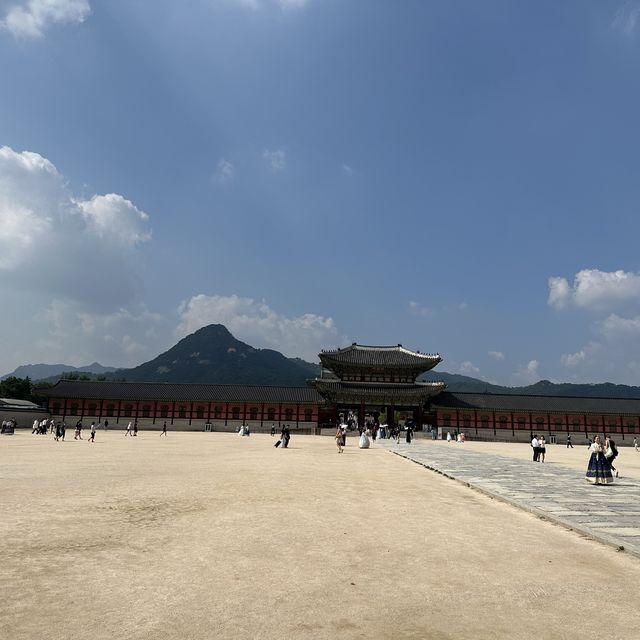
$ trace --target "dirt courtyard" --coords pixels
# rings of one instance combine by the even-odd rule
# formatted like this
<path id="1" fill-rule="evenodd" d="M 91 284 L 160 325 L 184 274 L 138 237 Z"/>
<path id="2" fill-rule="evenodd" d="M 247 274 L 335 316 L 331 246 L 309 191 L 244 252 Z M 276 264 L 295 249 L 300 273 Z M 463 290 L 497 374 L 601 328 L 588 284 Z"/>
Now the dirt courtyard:
<path id="1" fill-rule="evenodd" d="M 1 518 L 0 637 L 10 639 L 73 639 L 356 638 L 476 639 L 583 638 L 603 634 L 609 639 L 640 639 L 640 560 L 570 532 L 451 481 L 377 447 L 360 451 L 353 436 L 340 456 L 331 437 L 293 436 L 290 450 L 275 449 L 268 434 L 243 438 L 232 434 L 143 432 L 136 438 L 123 438 L 123 432 L 99 432 L 95 444 L 73 440 L 73 431 L 65 444 L 23 431 L 0 439 Z"/>

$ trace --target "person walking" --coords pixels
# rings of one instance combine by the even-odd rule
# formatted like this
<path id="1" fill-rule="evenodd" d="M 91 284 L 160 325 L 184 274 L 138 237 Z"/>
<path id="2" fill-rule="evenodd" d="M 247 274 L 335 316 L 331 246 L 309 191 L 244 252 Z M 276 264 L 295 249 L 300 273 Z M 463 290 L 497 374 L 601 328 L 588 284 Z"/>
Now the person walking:
<path id="1" fill-rule="evenodd" d="M 63 421 L 61 423 L 61 439 L 64 443 L 65 440 L 66 430 L 66 424 L 63 419 Z"/>
<path id="2" fill-rule="evenodd" d="M 275 436 L 276 426 L 275 428 L 275 423 L 272 423 L 270 433 L 271 437 L 273 437 Z"/>
<path id="3" fill-rule="evenodd" d="M 75 429 L 74 440 L 82 439 L 81 434 L 82 426 L 82 422 L 80 418 L 75 425 Z"/>
<path id="4" fill-rule="evenodd" d="M 97 428 L 95 422 L 92 422 L 90 430 L 90 437 L 88 441 L 89 442 L 94 443 L 95 441 L 95 437 Z"/>
<path id="5" fill-rule="evenodd" d="M 160 436 L 164 435 L 166 438 L 167 434 L 167 426 L 166 421 L 164 421 L 162 431 L 160 435 Z"/>
<path id="6" fill-rule="evenodd" d="M 130 420 L 126 428 L 125 437 L 130 436 L 131 436 L 131 432 L 132 426 L 133 426 L 131 421 Z"/>
<path id="7" fill-rule="evenodd" d="M 289 425 L 286 425 L 285 430 L 284 428 L 283 447 L 287 449 L 291 438 Z"/>
<path id="8" fill-rule="evenodd" d="M 342 453 L 343 451 L 342 443 L 343 435 L 339 425 L 336 430 L 335 437 L 336 444 L 338 449 L 338 453 Z"/>
<path id="9" fill-rule="evenodd" d="M 566 448 L 573 448 L 571 437 L 571 434 L 567 434 L 567 441 Z"/>
<path id="10" fill-rule="evenodd" d="M 452 437 L 450 431 L 447 431 L 447 433 L 446 437 L 447 443 L 451 443 L 452 439 Z"/>
<path id="11" fill-rule="evenodd" d="M 138 423 L 137 418 L 134 422 L 133 431 L 133 436 L 137 436 L 138 432 Z"/>
<path id="12" fill-rule="evenodd" d="M 619 454 L 614 440 L 609 437 L 605 438 L 604 454 L 607 461 L 611 469 L 614 473 L 616 478 L 619 477 L 618 472 L 613 463 Z"/>
<path id="13" fill-rule="evenodd" d="M 640 450 L 638 445 L 638 441 L 637 437 L 634 437 L 633 444 L 635 451 L 640 453 Z"/>
<path id="14" fill-rule="evenodd" d="M 411 424 L 407 424 L 406 427 L 406 435 L 405 439 L 407 444 L 410 444 L 413 438 L 413 428 Z"/>
<path id="15" fill-rule="evenodd" d="M 586 481 L 592 484 L 610 484 L 614 481 L 609 464 L 605 458 L 604 451 L 599 435 L 596 435 L 589 449 L 591 453 L 586 474 Z"/>
<path id="16" fill-rule="evenodd" d="M 105 419 L 104 424 L 104 430 L 106 431 L 108 428 L 108 419 Z"/>

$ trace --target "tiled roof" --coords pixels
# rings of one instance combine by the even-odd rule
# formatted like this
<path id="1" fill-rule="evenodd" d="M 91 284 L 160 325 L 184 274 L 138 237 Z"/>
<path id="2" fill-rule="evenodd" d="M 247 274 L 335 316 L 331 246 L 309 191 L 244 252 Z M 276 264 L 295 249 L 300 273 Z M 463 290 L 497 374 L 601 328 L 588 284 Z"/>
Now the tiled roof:
<path id="1" fill-rule="evenodd" d="M 307 404 L 324 403 L 323 399 L 314 388 L 306 387 L 268 386 L 197 384 L 126 382 L 115 382 L 105 381 L 101 382 L 61 380 L 51 388 L 38 392 L 52 398 L 86 399 L 139 400 L 220 402 L 294 403 Z"/>
<path id="2" fill-rule="evenodd" d="M 357 367 L 414 368 L 424 371 L 430 369 L 443 360 L 439 354 L 426 354 L 409 350 L 400 345 L 394 346 L 375 346 L 359 345 L 355 343 L 350 346 L 342 349 L 323 351 L 319 354 L 321 362 L 328 368 L 333 368 L 337 365 L 341 367 L 353 366 Z"/>
<path id="3" fill-rule="evenodd" d="M 603 414 L 627 414 L 640 415 L 640 399 L 555 396 L 523 395 L 455 392 L 443 392 L 433 399 L 432 404 L 433 408 L 467 409 L 473 409 L 518 412 L 580 413 Z"/>

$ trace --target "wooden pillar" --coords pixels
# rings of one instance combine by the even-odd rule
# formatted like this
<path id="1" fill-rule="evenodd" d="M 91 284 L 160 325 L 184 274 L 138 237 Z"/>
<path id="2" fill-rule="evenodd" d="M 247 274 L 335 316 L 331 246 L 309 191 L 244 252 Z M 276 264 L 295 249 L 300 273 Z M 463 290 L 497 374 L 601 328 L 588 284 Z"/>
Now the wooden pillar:
<path id="1" fill-rule="evenodd" d="M 194 405 L 193 400 L 190 404 L 189 417 L 188 425 L 191 426 L 192 422 L 193 414 L 193 407 Z"/>
<path id="2" fill-rule="evenodd" d="M 262 403 L 261 404 L 261 411 L 260 426 L 263 427 L 264 419 L 264 410 L 265 406 L 264 402 Z"/>
<path id="3" fill-rule="evenodd" d="M 296 406 L 296 428 L 300 427 L 299 426 L 299 422 L 300 406 L 298 403 Z"/>
<path id="4" fill-rule="evenodd" d="M 243 405 L 243 424 L 245 424 L 247 423 L 247 419 L 246 415 L 247 411 L 247 404 L 246 401 Z"/>
<path id="5" fill-rule="evenodd" d="M 84 418 L 85 408 L 86 399 L 84 398 L 82 399 L 81 410 L 81 416 L 80 414 L 81 419 Z"/>
<path id="6" fill-rule="evenodd" d="M 104 399 L 102 399 L 100 400 L 99 413 L 99 421 L 100 423 L 102 419 L 103 407 Z"/>
<path id="7" fill-rule="evenodd" d="M 229 409 L 229 402 L 226 402 L 225 405 L 225 425 L 226 427 L 228 423 Z"/>
<path id="8" fill-rule="evenodd" d="M 281 427 L 282 425 L 282 405 L 283 404 L 279 403 L 278 414 L 278 426 Z"/>
<path id="9" fill-rule="evenodd" d="M 172 409 L 171 420 L 170 424 L 172 425 L 174 424 L 175 412 L 175 401 L 173 401 L 172 404 Z"/>
<path id="10" fill-rule="evenodd" d="M 117 411 L 116 424 L 118 424 L 120 419 L 121 413 L 121 411 L 122 399 L 118 400 L 118 407 Z"/>
<path id="11" fill-rule="evenodd" d="M 156 422 L 157 412 L 157 408 L 158 404 L 157 400 L 154 401 L 153 410 L 153 416 L 152 423 L 154 426 Z"/>
<path id="12" fill-rule="evenodd" d="M 358 425 L 363 429 L 364 429 L 365 421 L 365 404 L 363 400 L 361 400 L 360 403 L 358 419 Z"/>

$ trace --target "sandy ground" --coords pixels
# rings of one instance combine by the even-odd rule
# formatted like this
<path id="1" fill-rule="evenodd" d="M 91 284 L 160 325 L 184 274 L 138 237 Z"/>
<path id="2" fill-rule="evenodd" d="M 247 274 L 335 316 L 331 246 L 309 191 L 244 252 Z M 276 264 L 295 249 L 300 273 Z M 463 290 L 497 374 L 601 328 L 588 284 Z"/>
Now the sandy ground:
<path id="1" fill-rule="evenodd" d="M 515 443 L 499 443 L 466 441 L 463 445 L 441 441 L 433 441 L 429 439 L 420 439 L 416 442 L 429 444 L 431 446 L 445 446 L 453 447 L 462 446 L 474 451 L 481 451 L 524 460 L 532 460 L 532 451 L 529 444 Z M 590 454 L 585 443 L 575 444 L 573 449 L 566 449 L 566 440 L 564 444 L 546 444 L 545 464 L 557 464 L 586 471 Z M 614 464 L 618 470 L 621 477 L 626 476 L 640 480 L 640 452 L 636 452 L 633 447 L 618 446 L 619 455 Z"/>
<path id="2" fill-rule="evenodd" d="M 639 560 L 529 515 L 380 449 L 358 450 L 352 437 L 344 454 L 338 455 L 331 438 L 293 436 L 290 450 L 275 449 L 268 434 L 242 438 L 230 434 L 170 433 L 167 439 L 145 432 L 133 440 L 115 432 L 99 432 L 96 445 L 71 440 L 61 444 L 23 432 L 0 439 L 1 516 L 0 637 L 15 640 L 27 638 L 67 639 L 356 638 L 476 639 L 585 638 L 603 634 L 609 639 L 640 639 Z"/>

